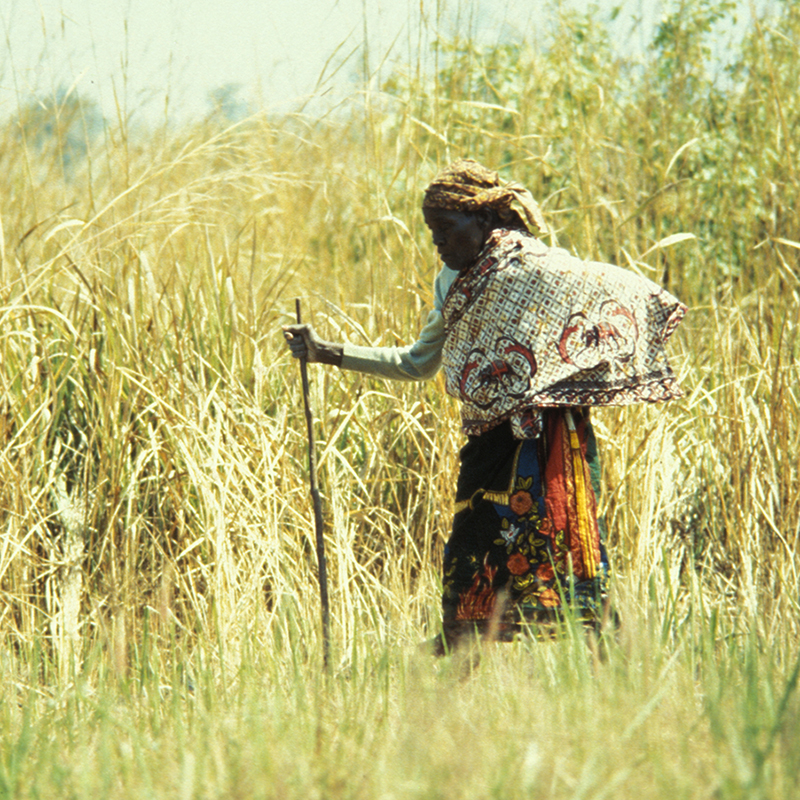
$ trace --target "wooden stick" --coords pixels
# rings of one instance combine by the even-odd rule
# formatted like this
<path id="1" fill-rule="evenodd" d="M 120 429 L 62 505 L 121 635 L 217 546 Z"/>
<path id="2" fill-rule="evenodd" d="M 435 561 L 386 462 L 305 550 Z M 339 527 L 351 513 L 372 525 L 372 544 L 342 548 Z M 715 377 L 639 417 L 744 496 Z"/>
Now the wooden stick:
<path id="1" fill-rule="evenodd" d="M 313 504 L 321 606 L 323 641 L 323 659 L 326 670 L 328 665 L 330 644 L 330 629 L 326 558 L 324 545 L 322 509 L 320 494 L 317 487 L 316 470 L 315 444 L 312 412 L 310 403 L 307 364 L 306 358 L 301 358 L 300 362 L 305 413 L 308 435 L 309 473 L 310 492 Z M 295 298 L 297 323 L 301 325 L 301 313 L 300 298 Z"/>

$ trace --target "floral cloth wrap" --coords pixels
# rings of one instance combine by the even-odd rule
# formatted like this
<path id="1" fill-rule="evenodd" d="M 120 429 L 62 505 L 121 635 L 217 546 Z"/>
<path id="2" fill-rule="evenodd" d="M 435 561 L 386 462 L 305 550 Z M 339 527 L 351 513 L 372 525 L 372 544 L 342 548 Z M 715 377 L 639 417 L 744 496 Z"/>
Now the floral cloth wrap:
<path id="1" fill-rule="evenodd" d="M 495 229 L 474 266 L 460 274 L 449 290 L 442 309 L 446 334 L 443 356 L 447 392 L 462 401 L 462 423 L 465 434 L 481 434 L 508 418 L 516 439 L 536 438 L 543 429 L 539 407 L 613 405 L 666 401 L 683 395 L 667 361 L 664 344 L 686 313 L 686 307 L 668 292 L 646 278 L 609 264 L 584 261 L 559 248 L 552 248 L 524 231 Z"/>

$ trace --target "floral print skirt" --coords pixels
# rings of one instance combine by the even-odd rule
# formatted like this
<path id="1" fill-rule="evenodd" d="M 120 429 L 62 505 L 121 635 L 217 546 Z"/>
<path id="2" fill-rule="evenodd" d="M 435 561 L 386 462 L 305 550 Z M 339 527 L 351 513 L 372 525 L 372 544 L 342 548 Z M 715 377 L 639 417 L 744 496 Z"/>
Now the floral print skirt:
<path id="1" fill-rule="evenodd" d="M 443 570 L 443 618 L 445 638 L 451 645 L 463 635 L 476 632 L 507 640 L 528 624 L 551 627 L 559 622 L 567 605 L 585 624 L 599 625 L 604 612 L 607 591 L 608 561 L 596 508 L 595 495 L 599 481 L 599 465 L 595 440 L 586 409 L 545 409 L 543 435 L 533 440 L 514 440 L 508 421 L 478 436 L 471 436 L 462 451 L 452 532 L 445 551 Z"/>

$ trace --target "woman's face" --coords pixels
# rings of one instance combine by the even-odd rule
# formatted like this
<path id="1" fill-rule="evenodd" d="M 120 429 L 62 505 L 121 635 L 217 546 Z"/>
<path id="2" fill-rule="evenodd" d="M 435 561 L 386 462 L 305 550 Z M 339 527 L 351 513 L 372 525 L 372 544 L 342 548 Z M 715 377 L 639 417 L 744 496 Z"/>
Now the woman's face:
<path id="1" fill-rule="evenodd" d="M 487 239 L 490 227 L 488 216 L 479 212 L 473 213 L 424 207 L 423 212 L 425 221 L 431 232 L 433 241 L 444 264 L 451 269 L 462 271 L 470 267 L 475 261 Z"/>

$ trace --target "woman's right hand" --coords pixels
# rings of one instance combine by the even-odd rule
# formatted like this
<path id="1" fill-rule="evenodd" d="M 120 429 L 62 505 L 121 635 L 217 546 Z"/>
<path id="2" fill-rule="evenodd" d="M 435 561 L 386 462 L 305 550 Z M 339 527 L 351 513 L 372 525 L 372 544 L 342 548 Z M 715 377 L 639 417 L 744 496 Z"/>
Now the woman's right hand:
<path id="1" fill-rule="evenodd" d="M 343 351 L 342 345 L 327 342 L 318 337 L 312 326 L 308 324 L 293 324 L 282 327 L 283 334 L 294 358 L 300 359 L 305 358 L 308 363 L 324 363 L 341 366 Z"/>

